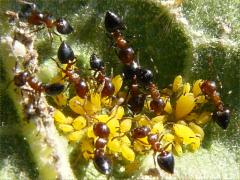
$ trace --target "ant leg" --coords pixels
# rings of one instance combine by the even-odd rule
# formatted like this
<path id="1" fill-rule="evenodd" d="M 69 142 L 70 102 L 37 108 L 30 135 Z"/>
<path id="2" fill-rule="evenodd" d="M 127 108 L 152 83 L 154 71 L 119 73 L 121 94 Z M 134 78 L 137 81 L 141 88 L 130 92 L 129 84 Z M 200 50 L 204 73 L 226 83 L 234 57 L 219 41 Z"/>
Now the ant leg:
<path id="1" fill-rule="evenodd" d="M 41 30 L 45 28 L 45 26 L 41 27 L 40 27 L 35 30 L 34 30 L 28 33 L 30 34 L 41 31 Z"/>
<path id="2" fill-rule="evenodd" d="M 53 37 L 51 32 L 48 27 L 48 32 L 50 39 L 51 45 L 53 42 Z"/>

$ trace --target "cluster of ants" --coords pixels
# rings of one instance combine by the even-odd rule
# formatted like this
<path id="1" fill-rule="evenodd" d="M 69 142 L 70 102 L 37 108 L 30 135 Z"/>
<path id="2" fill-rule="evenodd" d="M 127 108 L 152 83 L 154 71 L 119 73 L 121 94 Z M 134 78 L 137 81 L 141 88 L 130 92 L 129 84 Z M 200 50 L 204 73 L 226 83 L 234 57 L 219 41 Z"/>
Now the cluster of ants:
<path id="1" fill-rule="evenodd" d="M 153 74 L 151 70 L 141 67 L 136 60 L 136 54 L 125 38 L 122 32 L 126 27 L 120 18 L 115 14 L 113 12 L 107 11 L 105 17 L 105 29 L 114 42 L 117 56 L 123 65 L 123 78 L 128 88 L 124 102 L 134 115 L 141 113 L 148 95 L 151 97 L 150 104 L 150 109 L 155 115 L 165 114 L 164 110 L 166 103 L 162 98 L 156 84 L 153 81 Z M 76 62 L 76 58 L 72 49 L 68 44 L 62 41 L 57 54 L 60 64 L 54 59 L 58 67 L 65 75 L 62 79 L 66 79 L 74 88 L 78 96 L 85 99 L 89 97 L 88 96 L 90 89 L 85 79 L 80 76 L 78 72 L 72 67 Z M 135 140 L 142 138 L 147 137 L 147 141 L 153 151 L 154 163 L 156 168 L 155 156 L 157 155 L 157 163 L 159 167 L 169 173 L 174 173 L 174 156 L 166 150 L 169 145 L 168 143 L 165 147 L 161 147 L 161 137 L 157 134 L 151 133 L 151 129 L 146 126 L 135 127 L 131 132 L 131 137 Z M 19 17 L 26 19 L 29 24 L 38 26 L 40 30 L 46 26 L 50 34 L 49 28 L 56 27 L 58 33 L 63 34 L 68 34 L 74 31 L 71 26 L 65 19 L 61 18 L 54 20 L 49 14 L 38 11 L 35 4 L 25 2 L 24 6 L 20 12 Z M 107 144 L 110 130 L 106 123 L 99 122 L 94 123 L 93 130 L 94 134 L 98 137 L 94 145 L 95 148 L 93 161 L 96 168 L 102 173 L 107 175 L 112 172 L 112 163 L 108 156 L 105 153 L 104 149 Z M 218 92 L 217 91 L 215 82 L 206 80 L 200 85 L 201 91 L 208 99 L 212 101 L 216 109 L 212 116 L 219 126 L 226 130 L 229 123 L 230 117 L 230 110 L 225 108 Z M 27 71 L 15 73 L 14 82 L 16 86 L 21 87 L 26 84 L 30 86 L 36 95 L 40 95 L 41 93 L 45 93 L 50 96 L 58 95 L 63 92 L 65 88 L 63 84 L 59 83 L 48 83 L 44 84 L 31 75 Z M 92 71 L 94 71 L 94 78 L 98 85 L 101 85 L 101 97 L 113 97 L 115 89 L 110 77 L 107 77 L 105 71 L 105 63 L 96 54 L 92 54 L 90 58 L 90 66 Z M 66 65 L 66 67 L 62 69 L 61 65 Z M 146 87 L 143 92 L 143 87 Z"/>

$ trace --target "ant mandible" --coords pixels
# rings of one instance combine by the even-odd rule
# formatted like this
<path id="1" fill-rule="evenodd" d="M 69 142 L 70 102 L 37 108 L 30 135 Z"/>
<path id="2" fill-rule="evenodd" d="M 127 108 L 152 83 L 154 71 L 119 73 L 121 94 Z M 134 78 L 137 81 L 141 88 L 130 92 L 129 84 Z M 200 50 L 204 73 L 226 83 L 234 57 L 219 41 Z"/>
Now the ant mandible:
<path id="1" fill-rule="evenodd" d="M 214 104 L 216 108 L 216 111 L 214 111 L 212 117 L 214 121 L 216 121 L 219 126 L 224 129 L 227 129 L 228 125 L 230 121 L 230 115 L 231 113 L 229 109 L 225 108 L 224 109 L 224 105 L 218 92 L 217 91 L 216 83 L 213 81 L 211 81 L 205 80 L 200 86 L 202 92 L 206 97 L 211 99 Z"/>

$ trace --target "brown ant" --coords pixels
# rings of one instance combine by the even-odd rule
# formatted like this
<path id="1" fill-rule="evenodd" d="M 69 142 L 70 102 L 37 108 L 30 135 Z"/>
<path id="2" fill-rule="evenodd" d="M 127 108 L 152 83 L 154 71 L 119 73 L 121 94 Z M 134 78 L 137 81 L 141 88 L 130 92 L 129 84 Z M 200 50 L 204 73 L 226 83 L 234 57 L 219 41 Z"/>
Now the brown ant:
<path id="1" fill-rule="evenodd" d="M 80 78 L 80 77 L 76 72 L 76 71 L 72 69 L 72 66 L 77 62 L 73 60 L 75 59 L 75 57 L 74 53 L 71 47 L 63 41 L 60 46 L 58 50 L 58 58 L 62 65 L 63 64 L 67 64 L 66 68 L 64 69 L 53 59 L 56 63 L 59 69 L 60 69 L 65 73 L 64 80 L 67 76 L 69 82 L 73 84 L 75 88 L 77 95 L 82 98 L 86 98 L 88 91 L 89 90 L 87 84 L 85 80 Z"/>
<path id="2" fill-rule="evenodd" d="M 101 122 L 98 122 L 94 124 L 93 129 L 94 134 L 98 137 L 95 143 L 94 157 L 93 159 L 94 165 L 99 171 L 100 172 L 106 175 L 109 175 L 112 171 L 112 164 L 111 160 L 107 157 L 104 151 L 105 146 L 107 145 L 108 139 L 110 132 L 110 130 L 106 124 Z"/>
<path id="3" fill-rule="evenodd" d="M 95 75 L 94 73 L 95 78 L 98 83 L 103 85 L 101 92 L 101 96 L 104 97 L 110 96 L 109 97 L 113 96 L 115 89 L 114 85 L 112 83 L 110 78 L 106 77 L 105 72 L 105 68 L 104 63 L 101 59 L 96 56 L 96 54 L 92 54 L 90 58 L 90 65 L 91 69 L 95 71 Z"/>
<path id="4" fill-rule="evenodd" d="M 26 19 L 29 24 L 39 26 L 43 26 L 36 30 L 35 32 L 39 31 L 46 27 L 48 28 L 48 30 L 50 37 L 52 40 L 52 36 L 50 31 L 49 30 L 55 27 L 56 27 L 57 32 L 64 35 L 69 34 L 74 31 L 71 25 L 63 18 L 59 18 L 55 20 L 51 15 L 47 13 L 43 13 L 38 10 L 36 4 L 33 3 L 20 0 L 20 2 L 24 4 L 24 5 L 19 13 L 19 18 Z"/>
<path id="5" fill-rule="evenodd" d="M 226 129 L 227 128 L 230 121 L 230 115 L 231 113 L 229 109 L 225 109 L 224 106 L 224 105 L 218 92 L 217 91 L 216 83 L 214 81 L 210 81 L 206 80 L 200 85 L 201 90 L 206 97 L 211 99 L 216 108 L 216 109 L 215 113 L 214 111 L 212 117 L 214 121 L 216 121 L 219 126 L 224 129 Z"/>
<path id="6" fill-rule="evenodd" d="M 134 61 L 135 57 L 135 53 L 134 51 L 128 44 L 121 32 L 121 30 L 123 30 L 126 28 L 123 23 L 121 19 L 115 14 L 113 12 L 107 11 L 105 17 L 105 27 L 108 33 L 112 36 L 115 41 L 115 43 L 116 47 L 120 50 L 117 53 L 120 60 L 123 64 L 130 64 Z"/>
<path id="7" fill-rule="evenodd" d="M 169 173 L 173 174 L 174 172 L 174 158 L 172 154 L 173 153 L 167 152 L 165 149 L 171 144 L 168 144 L 163 148 L 160 147 L 161 143 L 160 145 L 161 138 L 159 138 L 158 134 L 154 134 L 150 133 L 150 128 L 146 126 L 139 126 L 141 127 L 137 127 L 132 130 L 132 135 L 133 139 L 138 140 L 142 143 L 145 144 L 147 144 L 139 140 L 139 138 L 142 138 L 147 137 L 148 144 L 146 145 L 150 144 L 151 145 L 151 149 L 154 151 L 153 156 L 154 164 L 156 168 L 156 164 L 155 157 L 158 152 L 160 153 L 157 156 L 157 162 L 160 168 Z"/>
<path id="8" fill-rule="evenodd" d="M 28 72 L 20 72 L 15 75 L 13 80 L 15 85 L 18 87 L 20 87 L 24 86 L 27 82 L 31 88 L 37 93 L 40 94 L 43 92 L 44 92 L 48 95 L 53 96 L 60 94 L 64 89 L 64 85 L 59 83 L 43 84 L 45 83 L 40 82 L 37 78 L 30 76 Z"/>

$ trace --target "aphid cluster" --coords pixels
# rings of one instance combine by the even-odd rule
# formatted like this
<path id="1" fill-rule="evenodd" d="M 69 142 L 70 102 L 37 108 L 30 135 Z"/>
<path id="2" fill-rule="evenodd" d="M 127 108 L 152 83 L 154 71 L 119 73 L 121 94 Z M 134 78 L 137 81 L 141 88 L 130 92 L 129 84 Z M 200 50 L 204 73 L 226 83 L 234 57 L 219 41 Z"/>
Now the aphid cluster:
<path id="1" fill-rule="evenodd" d="M 124 74 L 113 77 L 107 77 L 105 62 L 94 53 L 89 58 L 89 64 L 92 75 L 91 77 L 84 77 L 80 75 L 81 68 L 75 66 L 77 60 L 71 47 L 64 41 L 62 41 L 57 53 L 58 61 L 54 59 L 59 69 L 58 79 L 62 80 L 73 87 L 74 91 L 69 98 L 63 91 L 65 86 L 59 82 L 46 84 L 40 82 L 27 71 L 16 73 L 14 77 L 14 82 L 16 86 L 20 87 L 27 84 L 32 88 L 33 94 L 37 96 L 41 93 L 45 93 L 67 102 L 65 107 L 61 107 L 61 103 L 56 102 L 57 109 L 54 114 L 55 124 L 59 131 L 71 142 L 80 142 L 80 147 L 82 155 L 87 160 L 91 159 L 96 168 L 101 174 L 111 175 L 113 168 L 113 162 L 114 158 L 121 159 L 131 162 L 135 160 L 135 155 L 142 154 L 145 152 L 153 151 L 153 164 L 170 174 L 174 173 L 174 158 L 173 154 L 181 155 L 184 148 L 194 151 L 199 148 L 204 137 L 204 132 L 202 128 L 211 118 L 215 120 L 220 127 L 226 129 L 230 119 L 230 110 L 224 107 L 214 82 L 206 80 L 199 80 L 195 82 L 192 88 L 189 83 L 183 83 L 181 75 L 176 77 L 171 88 L 167 88 L 161 91 L 157 87 L 153 80 L 153 73 L 151 70 L 141 67 L 137 61 L 135 52 L 123 35 L 123 31 L 126 27 L 120 18 L 112 12 L 107 10 L 104 21 L 105 29 L 114 42 L 116 54 L 123 66 L 122 73 Z M 74 29 L 62 18 L 54 20 L 47 13 L 43 13 L 37 10 L 36 5 L 31 3 L 25 3 L 24 8 L 19 12 L 19 17 L 25 18 L 29 24 L 36 25 L 43 25 L 49 28 L 55 27 L 60 34 L 70 34 Z M 216 109 L 215 113 L 201 111 L 201 107 L 209 100 L 212 101 Z M 70 109 L 74 115 L 67 117 L 62 112 L 66 108 Z"/>

